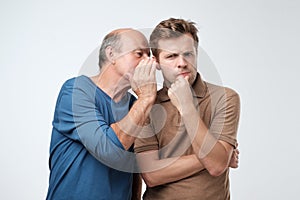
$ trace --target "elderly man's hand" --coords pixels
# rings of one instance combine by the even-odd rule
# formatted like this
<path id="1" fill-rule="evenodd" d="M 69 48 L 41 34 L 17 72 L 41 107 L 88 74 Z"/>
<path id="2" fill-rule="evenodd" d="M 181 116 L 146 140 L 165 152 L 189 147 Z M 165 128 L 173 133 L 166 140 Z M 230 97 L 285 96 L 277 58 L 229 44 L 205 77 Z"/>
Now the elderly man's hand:
<path id="1" fill-rule="evenodd" d="M 134 91 L 140 100 L 140 98 L 144 99 L 149 100 L 154 102 L 156 97 L 157 90 L 156 75 L 156 69 L 157 63 L 154 59 L 150 58 L 149 59 L 145 59 L 141 61 L 138 65 L 135 70 L 132 78 L 131 79 L 131 86 L 133 91 Z"/>

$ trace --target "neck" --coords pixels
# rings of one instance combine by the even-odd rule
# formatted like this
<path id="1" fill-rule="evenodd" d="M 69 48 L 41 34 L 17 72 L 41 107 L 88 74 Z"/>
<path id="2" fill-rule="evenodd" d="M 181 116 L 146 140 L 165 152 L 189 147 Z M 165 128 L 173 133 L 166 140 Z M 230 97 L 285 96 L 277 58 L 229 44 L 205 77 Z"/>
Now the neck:
<path id="1" fill-rule="evenodd" d="M 99 74 L 91 78 L 95 84 L 116 102 L 120 101 L 122 98 L 130 88 L 130 84 L 129 80 L 119 75 L 114 71 L 112 66 L 108 66 L 101 70 Z"/>

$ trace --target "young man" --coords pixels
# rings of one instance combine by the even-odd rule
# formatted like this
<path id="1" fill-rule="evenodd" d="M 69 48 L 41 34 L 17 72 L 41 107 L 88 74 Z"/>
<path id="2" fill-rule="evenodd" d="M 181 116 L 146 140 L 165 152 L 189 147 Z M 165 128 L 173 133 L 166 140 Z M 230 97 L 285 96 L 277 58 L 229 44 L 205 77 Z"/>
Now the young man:
<path id="1" fill-rule="evenodd" d="M 153 53 L 159 64 L 158 68 L 162 71 L 164 79 L 164 87 L 157 93 L 157 98 L 150 115 L 150 124 L 143 129 L 143 137 L 135 140 L 135 150 L 138 154 L 139 163 L 142 171 L 142 175 L 147 185 L 144 195 L 144 199 L 183 199 L 226 200 L 230 199 L 229 184 L 229 167 L 237 167 L 238 155 L 234 150 L 237 146 L 236 138 L 240 109 L 239 95 L 231 89 L 211 84 L 202 80 L 201 76 L 197 71 L 197 64 L 198 42 L 197 29 L 193 22 L 171 18 L 159 23 L 150 36 L 150 44 Z"/>
<path id="2" fill-rule="evenodd" d="M 149 59 L 149 45 L 143 34 L 135 30 L 129 29 L 118 29 L 108 34 L 104 39 L 101 45 L 99 59 L 100 73 L 94 77 L 80 76 L 66 81 L 62 87 L 58 97 L 55 110 L 50 148 L 50 175 L 47 199 L 74 200 L 93 200 L 98 199 L 119 200 L 140 199 L 136 193 L 132 194 L 133 174 L 135 170 L 132 144 L 139 133 L 140 129 L 144 124 L 155 100 L 157 91 L 155 77 L 156 63 L 153 59 Z M 138 97 L 137 101 L 127 90 L 131 87 Z"/>

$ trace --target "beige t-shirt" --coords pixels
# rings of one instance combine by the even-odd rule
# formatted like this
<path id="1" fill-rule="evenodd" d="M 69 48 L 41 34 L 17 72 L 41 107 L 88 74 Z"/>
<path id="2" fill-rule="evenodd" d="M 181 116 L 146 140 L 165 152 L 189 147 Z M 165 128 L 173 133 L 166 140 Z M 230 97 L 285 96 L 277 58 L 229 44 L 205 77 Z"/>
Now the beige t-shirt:
<path id="1" fill-rule="evenodd" d="M 180 156 L 194 154 L 191 144 L 191 140 L 187 134 L 179 112 L 172 104 L 167 94 L 167 88 L 163 87 L 158 93 L 156 103 L 151 111 L 150 120 L 151 118 L 150 127 L 147 131 L 152 137 L 142 138 L 138 138 L 135 142 L 134 148 L 136 153 L 152 150 L 159 150 L 159 155 L 160 159 Z M 240 103 L 238 94 L 231 89 L 204 82 L 198 74 L 196 79 L 192 87 L 194 99 L 194 103 L 198 111 L 201 118 L 213 136 L 236 147 L 236 138 L 240 112 Z M 150 199 L 152 200 L 167 199 L 208 200 L 226 200 L 230 199 L 229 184 L 229 168 L 222 175 L 215 177 L 211 176 L 207 170 L 203 170 L 189 177 L 173 182 L 151 188 L 147 187 L 143 197 L 145 200 Z M 205 141 L 206 150 L 213 146 L 209 141 Z"/>

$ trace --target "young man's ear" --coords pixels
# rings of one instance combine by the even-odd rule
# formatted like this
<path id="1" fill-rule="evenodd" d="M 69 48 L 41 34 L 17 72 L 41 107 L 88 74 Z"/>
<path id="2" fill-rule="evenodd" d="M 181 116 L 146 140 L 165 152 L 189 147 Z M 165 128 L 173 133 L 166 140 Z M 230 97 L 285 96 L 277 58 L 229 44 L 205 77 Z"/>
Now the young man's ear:
<path id="1" fill-rule="evenodd" d="M 105 50 L 106 56 L 109 62 L 109 63 L 114 64 L 115 64 L 115 59 L 114 50 L 111 46 L 107 46 Z"/>

